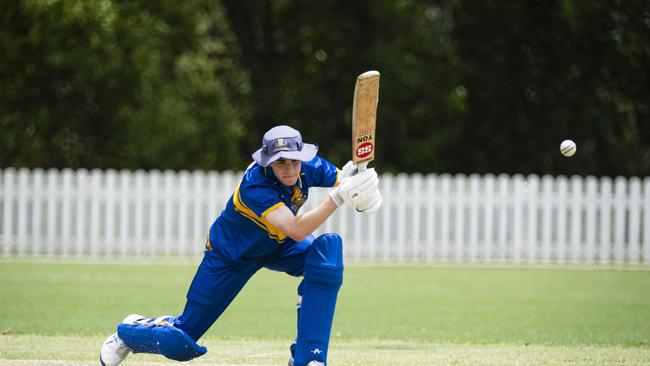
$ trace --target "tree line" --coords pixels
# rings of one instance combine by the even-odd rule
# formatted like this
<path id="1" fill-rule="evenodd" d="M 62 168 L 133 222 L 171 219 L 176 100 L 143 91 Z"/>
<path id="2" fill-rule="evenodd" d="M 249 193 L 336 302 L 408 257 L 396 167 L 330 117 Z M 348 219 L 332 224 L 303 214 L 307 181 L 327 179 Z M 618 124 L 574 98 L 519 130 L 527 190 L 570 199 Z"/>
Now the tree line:
<path id="1" fill-rule="evenodd" d="M 350 159 L 351 105 L 355 76 L 373 68 L 382 72 L 378 120 L 376 164 L 382 172 L 549 174 L 612 176 L 650 176 L 650 2 L 639 0 L 550 1 L 380 0 L 299 2 L 287 0 L 163 0 L 148 2 L 129 0 L 31 0 L 6 3 L 0 15 L 0 162 L 3 167 L 243 170 L 266 130 L 276 124 L 289 124 L 301 130 L 306 141 L 319 143 L 321 154 L 339 165 Z M 559 143 L 568 137 L 578 144 L 577 155 L 570 159 L 560 156 Z"/>

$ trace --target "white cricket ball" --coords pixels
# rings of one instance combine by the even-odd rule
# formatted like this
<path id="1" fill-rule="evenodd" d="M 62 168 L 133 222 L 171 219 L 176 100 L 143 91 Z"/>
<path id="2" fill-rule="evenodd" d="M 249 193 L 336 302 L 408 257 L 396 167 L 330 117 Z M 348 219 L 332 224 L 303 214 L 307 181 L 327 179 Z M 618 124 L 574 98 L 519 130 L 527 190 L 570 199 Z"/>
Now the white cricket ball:
<path id="1" fill-rule="evenodd" d="M 560 151 L 564 156 L 569 157 L 573 156 L 576 152 L 577 148 L 576 144 L 571 140 L 566 139 L 562 142 L 560 146 Z"/>

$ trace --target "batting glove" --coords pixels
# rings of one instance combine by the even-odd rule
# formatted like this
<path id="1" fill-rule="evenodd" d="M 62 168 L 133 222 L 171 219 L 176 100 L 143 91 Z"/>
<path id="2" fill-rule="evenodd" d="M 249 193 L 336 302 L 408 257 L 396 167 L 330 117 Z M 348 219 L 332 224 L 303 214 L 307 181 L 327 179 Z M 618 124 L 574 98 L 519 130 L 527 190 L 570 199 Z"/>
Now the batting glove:
<path id="1" fill-rule="evenodd" d="M 358 212 L 366 213 L 367 214 L 375 212 L 382 206 L 383 199 L 379 190 L 377 188 L 374 193 L 369 197 L 369 199 L 356 205 L 355 207 Z"/>
<path id="2" fill-rule="evenodd" d="M 377 175 L 374 169 L 368 169 L 352 176 L 342 179 L 339 185 L 330 191 L 330 196 L 334 203 L 339 207 L 344 204 L 355 208 L 359 203 L 366 201 L 369 197 L 378 188 L 378 180 Z"/>
<path id="3" fill-rule="evenodd" d="M 341 178 L 341 180 L 354 175 L 358 172 L 358 168 L 352 161 L 348 161 L 343 167 L 341 170 L 340 180 Z"/>

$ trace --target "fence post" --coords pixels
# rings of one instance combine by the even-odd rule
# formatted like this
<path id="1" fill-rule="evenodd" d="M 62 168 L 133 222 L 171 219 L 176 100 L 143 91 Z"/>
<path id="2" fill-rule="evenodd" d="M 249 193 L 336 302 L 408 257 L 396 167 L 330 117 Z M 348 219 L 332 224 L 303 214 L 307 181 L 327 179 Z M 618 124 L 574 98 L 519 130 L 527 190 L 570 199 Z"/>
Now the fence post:
<path id="1" fill-rule="evenodd" d="M 629 215 L 628 224 L 628 246 L 627 259 L 632 262 L 636 263 L 640 262 L 640 214 L 642 201 L 641 200 L 641 183 L 639 178 L 634 177 L 629 180 L 629 197 L 626 201 L 628 208 Z"/>
<path id="2" fill-rule="evenodd" d="M 508 176 L 502 174 L 498 176 L 499 192 L 499 202 L 497 206 L 499 223 L 497 240 L 498 246 L 498 259 L 501 261 L 506 261 L 508 257 L 507 247 L 508 249 L 508 232 L 509 216 L 508 211 L 511 199 L 510 192 L 510 180 Z"/>
<path id="3" fill-rule="evenodd" d="M 577 263 L 582 259 L 581 240 L 582 218 L 583 203 L 582 178 L 578 176 L 573 176 L 571 179 L 571 220 L 570 247 L 571 251 L 570 256 L 571 262 Z"/>
<path id="4" fill-rule="evenodd" d="M 219 205 L 220 199 L 217 188 L 218 184 L 218 176 L 217 172 L 212 171 L 208 173 L 208 183 L 207 212 L 207 216 L 211 219 L 215 219 L 220 209 Z"/>
<path id="5" fill-rule="evenodd" d="M 54 169 L 49 169 L 47 175 L 47 217 L 46 221 L 47 229 L 46 239 L 47 243 L 47 255 L 55 255 L 55 245 L 57 241 L 57 234 L 56 229 L 57 219 L 58 185 L 58 171 Z"/>
<path id="6" fill-rule="evenodd" d="M 119 204 L 119 255 L 122 257 L 126 257 L 129 252 L 133 249 L 129 248 L 130 238 L 130 227 L 129 223 L 133 222 L 131 215 L 132 211 L 130 207 L 133 197 L 131 194 L 134 188 L 131 181 L 131 171 L 122 170 L 119 174 L 120 199 Z"/>
<path id="7" fill-rule="evenodd" d="M 437 177 L 433 173 L 426 176 L 426 188 L 425 203 L 426 201 L 425 210 L 425 231 L 426 239 L 425 260 L 429 262 L 433 261 L 435 246 L 436 224 L 436 210 L 438 201 L 436 192 L 437 186 Z"/>
<path id="8" fill-rule="evenodd" d="M 454 224 L 454 237 L 453 241 L 454 245 L 454 251 L 453 258 L 455 262 L 461 262 L 464 260 L 465 234 L 465 218 L 466 198 L 465 200 L 466 192 L 466 176 L 459 174 L 454 176 L 454 193 L 452 197 L 455 199 L 456 204 Z"/>
<path id="9" fill-rule="evenodd" d="M 443 261 L 448 261 L 450 254 L 450 227 L 451 205 L 450 201 L 451 199 L 451 176 L 447 174 L 443 174 L 441 177 L 441 189 L 442 187 L 441 195 L 442 199 L 441 208 L 441 216 L 442 220 L 441 225 L 441 246 L 440 255 Z"/>
<path id="10" fill-rule="evenodd" d="M 144 208 L 145 210 L 144 199 L 146 194 L 145 189 L 145 173 L 141 170 L 137 170 L 134 174 L 135 183 L 134 192 L 132 196 L 135 200 L 134 205 L 134 247 L 132 251 L 135 256 L 141 256 L 144 252 L 145 236 L 144 231 L 145 225 Z M 149 196 L 149 200 L 151 200 L 150 194 Z"/>
<path id="11" fill-rule="evenodd" d="M 174 241 L 176 242 L 175 246 L 178 255 L 188 255 L 191 244 L 191 241 L 188 237 L 188 229 L 189 223 L 188 216 L 189 196 L 188 192 L 189 184 L 189 173 L 183 170 L 177 174 L 178 178 L 178 183 L 175 190 L 178 192 L 178 206 L 176 222 L 177 220 L 177 236 Z"/>
<path id="12" fill-rule="evenodd" d="M 555 207 L 553 192 L 553 178 L 546 174 L 542 179 L 542 235 L 542 248 L 541 259 L 543 263 L 551 263 L 552 259 L 552 247 L 553 207 Z"/>
<path id="13" fill-rule="evenodd" d="M 523 226 L 524 221 L 523 219 L 524 209 L 523 205 L 524 201 L 524 184 L 525 182 L 523 176 L 518 174 L 513 177 L 514 192 L 513 209 L 512 232 L 512 244 L 510 253 L 510 257 L 514 263 L 521 263 L 522 258 Z"/>
<path id="14" fill-rule="evenodd" d="M 87 193 L 89 180 L 88 171 L 84 169 L 81 169 L 76 172 L 76 181 L 77 191 L 76 195 L 75 226 L 75 245 L 74 254 L 80 256 L 84 254 L 87 248 L 84 247 L 90 242 L 87 236 L 87 227 L 88 225 L 87 220 L 86 207 L 88 195 Z"/>
<path id="15" fill-rule="evenodd" d="M 615 201 L 614 244 L 614 259 L 617 264 L 623 264 L 625 257 L 625 245 L 624 247 L 625 233 L 626 201 L 626 180 L 622 177 L 617 177 L 615 180 L 615 196 L 614 203 Z"/>
<path id="16" fill-rule="evenodd" d="M 17 253 L 22 256 L 28 252 L 27 231 L 28 220 L 27 213 L 27 207 L 29 195 L 28 184 L 28 169 L 23 168 L 18 171 L 18 192 L 17 229 L 17 234 L 16 238 L 17 248 Z"/>
<path id="17" fill-rule="evenodd" d="M 71 209 L 73 201 L 77 197 L 73 192 L 73 171 L 70 169 L 64 169 L 61 171 L 62 177 L 62 186 L 61 209 L 61 254 L 65 256 L 71 255 L 70 250 L 72 240 L 71 235 L 72 210 Z"/>
<path id="18" fill-rule="evenodd" d="M 103 194 L 103 172 L 97 169 L 93 169 L 90 174 L 89 182 L 90 194 L 90 242 L 90 254 L 94 257 L 100 254 L 100 247 L 101 243 L 100 238 L 101 208 L 102 203 L 105 199 L 105 194 Z"/>
<path id="19" fill-rule="evenodd" d="M 36 169 L 33 171 L 32 198 L 32 222 L 31 233 L 32 253 L 37 254 L 43 254 L 43 240 L 41 224 L 43 200 L 43 190 L 44 192 L 43 179 L 44 173 L 42 169 Z"/>
<path id="20" fill-rule="evenodd" d="M 584 259 L 590 263 L 594 262 L 596 257 L 595 253 L 596 233 L 597 229 L 596 224 L 596 205 L 598 197 L 597 196 L 597 180 L 592 176 L 588 176 L 586 179 L 586 195 L 585 199 L 586 207 L 585 206 L 586 211 L 585 240 L 586 242 Z"/>
<path id="21" fill-rule="evenodd" d="M 148 234 L 146 239 L 148 254 L 151 255 L 160 255 L 164 249 L 161 243 L 159 232 L 159 225 L 161 205 L 158 203 L 161 197 L 160 190 L 161 172 L 156 170 L 149 172 L 148 192 L 149 196 L 148 215 L 149 224 L 148 229 Z"/>
<path id="22" fill-rule="evenodd" d="M 407 229 L 406 220 L 406 205 L 412 203 L 406 198 L 408 197 L 407 186 L 407 177 L 404 173 L 397 174 L 397 191 L 396 195 L 398 204 L 397 203 L 396 221 L 397 225 L 396 230 L 397 238 L 394 244 L 397 248 L 397 261 L 401 263 L 404 260 L 407 242 L 407 237 L 406 233 Z"/>
<path id="23" fill-rule="evenodd" d="M 494 215 L 495 197 L 497 194 L 495 187 L 495 177 L 491 174 L 487 174 L 482 181 L 484 186 L 482 195 L 484 202 L 483 206 L 484 218 L 484 226 L 482 250 L 479 250 L 479 256 L 483 262 L 491 262 L 494 260 L 493 251 L 495 217 Z"/>
<path id="24" fill-rule="evenodd" d="M 421 174 L 417 173 L 411 176 L 412 192 L 410 192 L 411 198 L 411 230 L 410 228 L 411 234 L 410 236 L 411 240 L 411 261 L 420 261 L 424 252 L 422 245 L 422 231 L 421 227 L 422 217 L 422 209 L 425 196 L 422 187 L 422 182 L 423 178 Z"/>
<path id="25" fill-rule="evenodd" d="M 176 187 L 176 176 L 172 170 L 166 170 L 163 174 L 163 188 L 164 196 L 162 197 L 163 215 L 163 225 L 162 230 L 163 234 L 162 238 L 163 250 L 163 254 L 166 256 L 171 254 L 172 250 L 172 245 L 173 239 L 172 234 L 173 224 L 173 213 L 174 203 L 177 203 L 178 198 L 174 190 Z"/>
<path id="26" fill-rule="evenodd" d="M 526 257 L 528 263 L 534 263 L 539 261 L 538 250 L 537 251 L 538 245 L 538 215 L 539 177 L 536 175 L 529 175 L 525 187 L 527 191 L 526 197 L 527 205 L 527 226 L 526 224 L 527 234 L 526 238 L 527 244 Z"/>
<path id="27" fill-rule="evenodd" d="M 610 178 L 605 177 L 601 178 L 600 193 L 600 223 L 599 260 L 600 264 L 608 264 L 611 260 L 613 252 L 611 247 L 612 239 L 611 219 L 612 215 L 612 207 L 613 203 L 612 196 L 612 183 Z"/>
<path id="28" fill-rule="evenodd" d="M 480 197 L 480 177 L 473 173 L 469 178 L 469 223 L 469 227 L 467 259 L 470 262 L 475 262 L 478 260 L 479 244 L 479 220 L 478 216 L 480 207 L 482 204 Z"/>
<path id="29" fill-rule="evenodd" d="M 204 242 L 204 233 L 208 224 L 206 221 L 203 208 L 203 204 L 206 199 L 204 196 L 204 173 L 198 170 L 193 172 L 192 177 L 193 185 L 193 189 L 190 197 L 192 197 L 193 213 L 192 229 L 191 248 L 190 254 L 195 258 L 199 257 L 202 251 Z"/>
<path id="30" fill-rule="evenodd" d="M 643 262 L 650 265 L 650 178 L 645 178 L 643 181 Z"/>
<path id="31" fill-rule="evenodd" d="M 557 181 L 558 185 L 557 198 L 558 202 L 557 207 L 557 233 L 555 246 L 556 250 L 556 261 L 559 263 L 565 263 L 567 259 L 566 243 L 568 242 L 566 226 L 567 226 L 567 197 L 568 185 L 567 178 L 563 176 L 559 176 Z"/>
<path id="32" fill-rule="evenodd" d="M 105 207 L 103 211 L 104 215 L 104 245 L 106 254 L 111 255 L 115 255 L 116 244 L 115 241 L 115 226 L 116 184 L 117 172 L 111 169 L 104 172 L 106 182 L 104 186 L 105 198 Z"/>

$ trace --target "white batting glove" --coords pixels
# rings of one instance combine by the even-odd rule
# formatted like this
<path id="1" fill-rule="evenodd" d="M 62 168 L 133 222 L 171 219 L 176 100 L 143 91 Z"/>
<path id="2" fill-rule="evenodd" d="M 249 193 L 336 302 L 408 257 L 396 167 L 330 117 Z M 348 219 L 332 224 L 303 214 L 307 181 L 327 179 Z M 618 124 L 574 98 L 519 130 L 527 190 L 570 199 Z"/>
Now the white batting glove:
<path id="1" fill-rule="evenodd" d="M 379 190 L 378 189 L 371 195 L 369 199 L 356 205 L 355 207 L 358 212 L 366 213 L 367 214 L 375 212 L 382 206 L 383 199 Z"/>
<path id="2" fill-rule="evenodd" d="M 371 177 L 360 184 L 352 188 L 348 193 L 353 206 L 356 207 L 360 204 L 369 200 L 375 193 L 378 189 L 378 185 L 379 181 L 376 172 L 374 168 L 363 170 L 358 173 L 357 172 L 357 176 L 362 175 L 366 175 Z"/>
<path id="3" fill-rule="evenodd" d="M 350 177 L 343 178 L 339 185 L 330 191 L 330 196 L 334 203 L 339 207 L 344 204 L 352 207 L 356 207 L 356 205 L 367 200 L 374 192 L 378 186 L 378 180 L 376 172 L 372 169 L 368 169 Z"/>
<path id="4" fill-rule="evenodd" d="M 341 170 L 341 174 L 340 179 L 342 180 L 348 177 L 350 177 L 354 175 L 358 172 L 358 168 L 352 161 L 348 161 L 343 167 Z"/>

